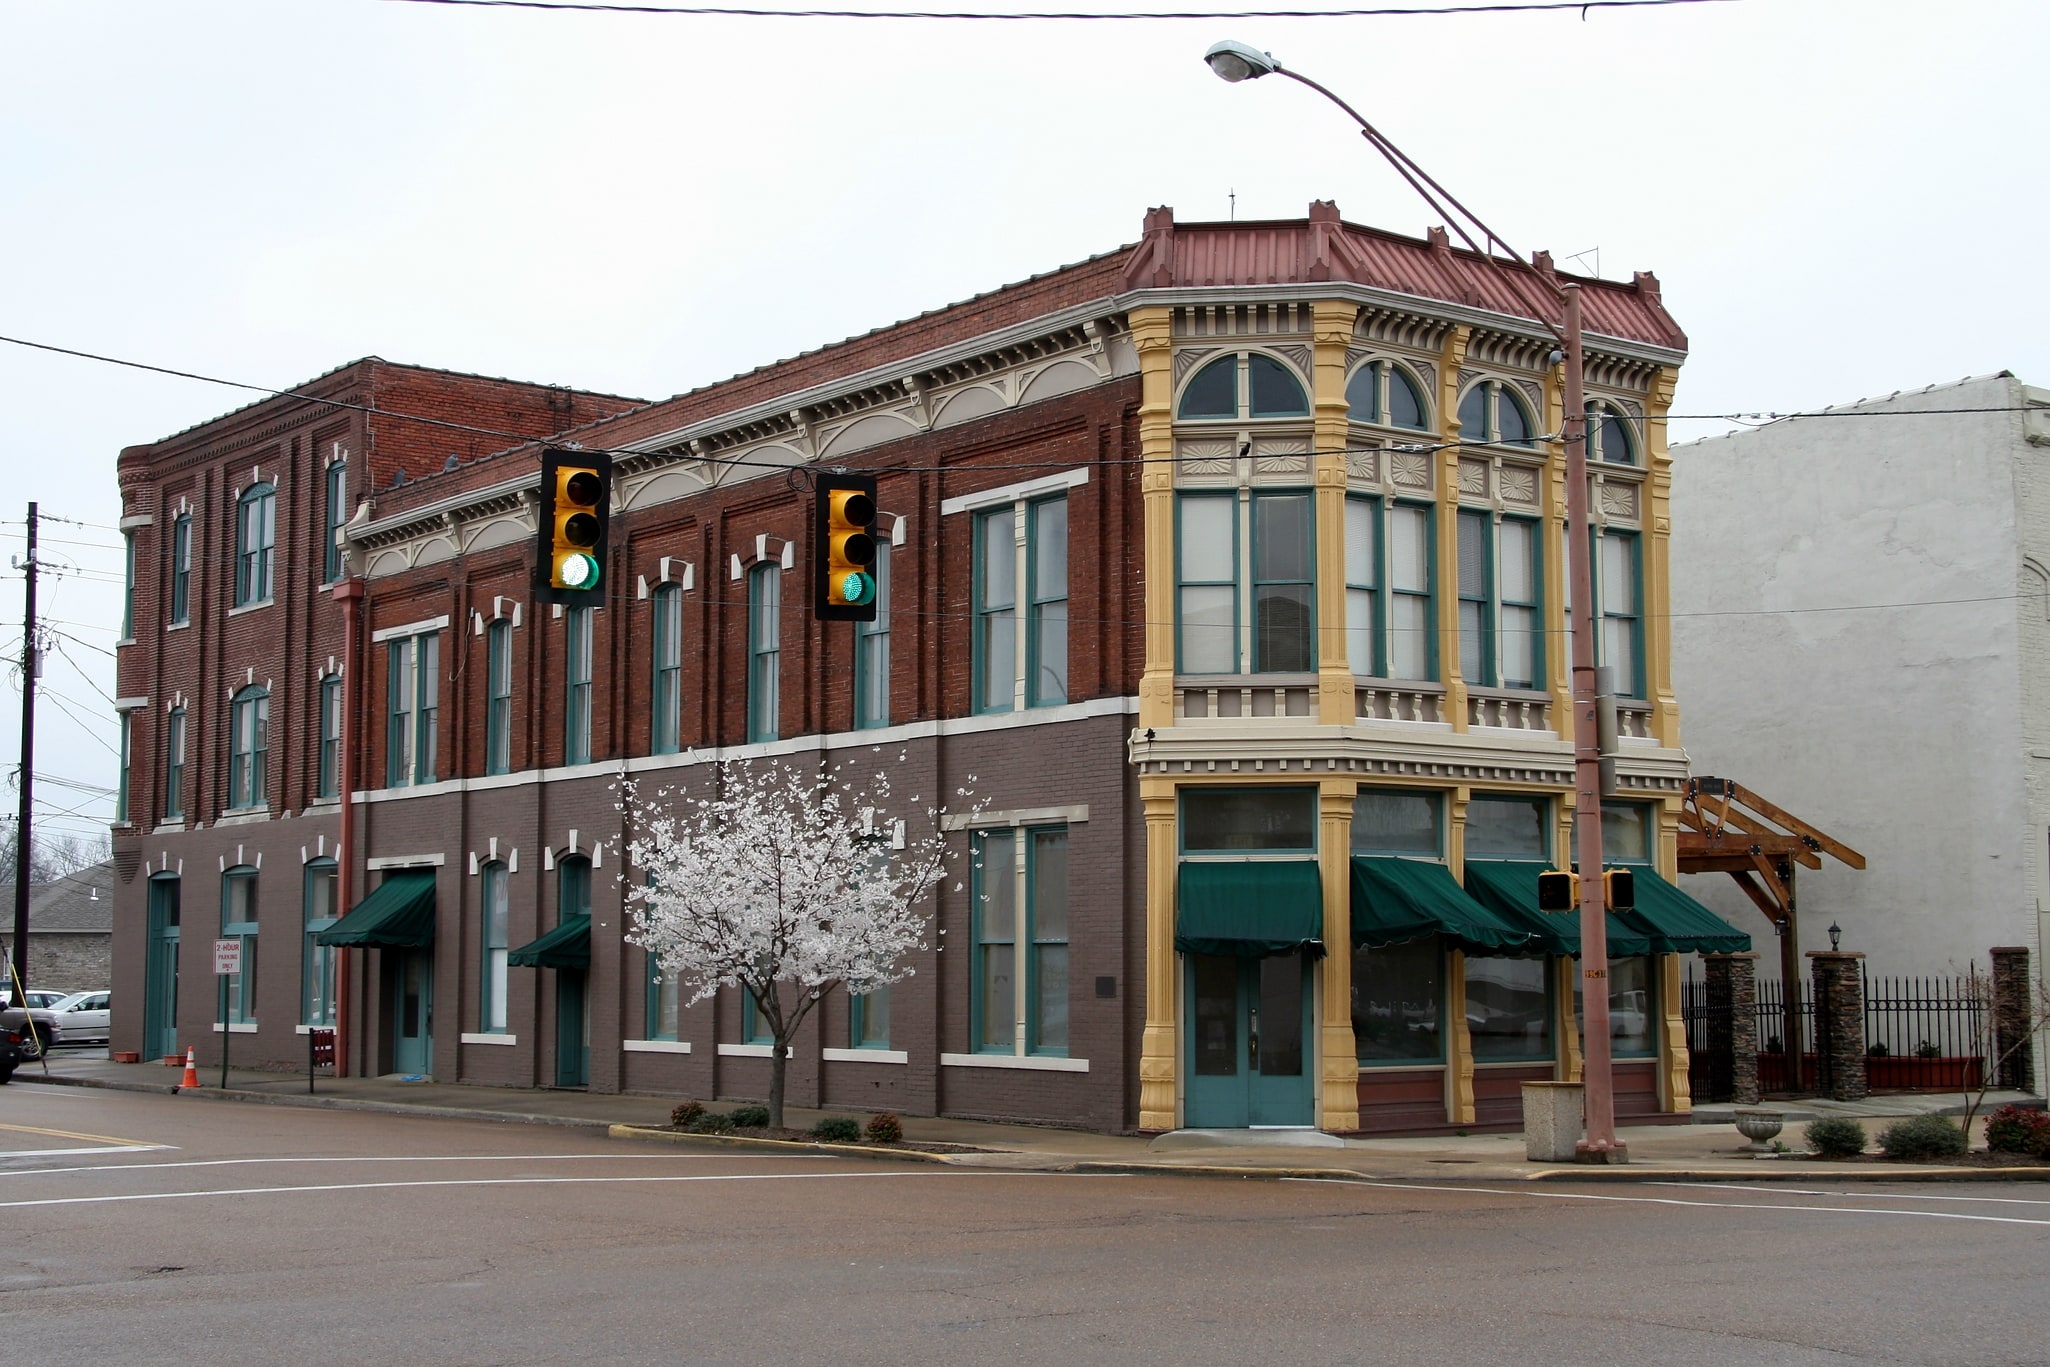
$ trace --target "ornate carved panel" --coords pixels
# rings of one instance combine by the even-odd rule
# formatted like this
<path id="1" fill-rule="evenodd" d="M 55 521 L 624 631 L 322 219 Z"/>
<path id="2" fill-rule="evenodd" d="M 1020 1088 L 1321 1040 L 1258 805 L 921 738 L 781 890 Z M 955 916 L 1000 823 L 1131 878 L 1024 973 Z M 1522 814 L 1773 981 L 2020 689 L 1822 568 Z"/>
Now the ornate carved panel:
<path id="1" fill-rule="evenodd" d="M 1498 472 L 1498 488 L 1503 502 L 1521 507 L 1535 508 L 1539 501 L 1539 471 L 1535 468 L 1513 465 L 1505 463 Z"/>
<path id="2" fill-rule="evenodd" d="M 1459 492 L 1462 496 L 1477 499 L 1485 499 L 1488 494 L 1489 461 L 1481 459 L 1464 458 L 1459 461 L 1458 472 Z"/>
<path id="3" fill-rule="evenodd" d="M 1430 456 L 1411 452 L 1396 452 L 1391 454 L 1390 463 L 1391 476 L 1394 483 L 1401 486 L 1427 490 L 1433 488 L 1432 463 Z"/>
<path id="4" fill-rule="evenodd" d="M 1639 487 L 1630 483 L 1613 483 L 1605 481 L 1598 485 L 1600 507 L 1605 517 L 1634 522 L 1639 519 Z"/>

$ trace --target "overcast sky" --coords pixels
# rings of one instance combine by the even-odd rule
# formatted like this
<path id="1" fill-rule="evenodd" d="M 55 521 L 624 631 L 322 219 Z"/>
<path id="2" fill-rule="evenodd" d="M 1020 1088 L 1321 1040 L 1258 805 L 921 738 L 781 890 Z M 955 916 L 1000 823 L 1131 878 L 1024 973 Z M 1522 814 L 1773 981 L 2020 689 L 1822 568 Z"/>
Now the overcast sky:
<path id="1" fill-rule="evenodd" d="M 2049 215 L 2042 57 L 2050 48 L 2050 5 L 2040 0 L 1760 0 L 1525 15 L 1018 23 L 748 19 L 487 9 L 385 0 L 0 0 L 0 335 L 282 389 L 361 355 L 653 398 L 672 394 L 1136 240 L 1146 208 L 1167 203 L 1182 220 L 1303 216 L 1311 199 L 1334 198 L 1347 219 L 1418 236 L 1434 220 L 1334 109 L 1294 82 L 1220 83 L 1199 58 L 1221 36 L 1250 41 L 1341 93 L 1514 245 L 1614 279 L 1653 269 L 1692 345 L 1675 411 L 1713 413 L 1814 407 L 2004 369 L 2050 385 L 2041 240 Z M 88 526 L 45 525 L 43 609 L 61 632 L 39 712 L 37 774 L 113 785 L 112 646 L 119 620 L 116 454 L 247 403 L 252 393 L 0 344 L 0 549 L 19 555 L 26 502 Z M 53 787 L 38 795 L 51 832 L 81 832 L 81 795 Z M 0 764 L 18 766 L 18 677 L 0 686 Z M 0 643 L 18 659 L 22 583 L 0 572 Z"/>

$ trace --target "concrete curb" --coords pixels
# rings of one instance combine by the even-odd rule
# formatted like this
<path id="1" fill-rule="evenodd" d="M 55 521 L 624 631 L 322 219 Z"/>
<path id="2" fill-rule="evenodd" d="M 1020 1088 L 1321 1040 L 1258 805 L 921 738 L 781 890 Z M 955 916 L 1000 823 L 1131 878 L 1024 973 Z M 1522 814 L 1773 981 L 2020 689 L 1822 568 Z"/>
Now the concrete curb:
<path id="1" fill-rule="evenodd" d="M 1181 1176 L 1241 1180 L 1307 1180 L 1358 1183 L 1375 1183 L 1402 1180 L 1345 1169 L 1217 1165 L 1182 1165 L 1104 1160 L 1081 1160 L 1063 1166 L 1060 1171 L 1082 1174 L 1148 1176 Z"/>
<path id="2" fill-rule="evenodd" d="M 650 1140 L 694 1147 L 701 1146 L 867 1159 L 873 1161 L 901 1161 L 950 1164 L 957 1155 L 933 1153 L 924 1151 L 822 1142 L 782 1140 L 748 1136 L 687 1133 L 669 1129 L 613 1124 L 606 1130 L 610 1138 Z M 978 1155 L 997 1151 L 981 1150 Z"/>
<path id="3" fill-rule="evenodd" d="M 133 1083 L 71 1076 L 53 1075 L 32 1080 L 51 1084 L 160 1095 L 189 1095 L 207 1100 L 318 1109 L 347 1110 L 396 1115 L 418 1115 L 433 1118 L 538 1125 L 590 1130 L 607 1130 L 609 1122 L 579 1118 L 389 1102 L 315 1094 L 268 1093 L 209 1087 L 186 1090 L 174 1084 Z"/>

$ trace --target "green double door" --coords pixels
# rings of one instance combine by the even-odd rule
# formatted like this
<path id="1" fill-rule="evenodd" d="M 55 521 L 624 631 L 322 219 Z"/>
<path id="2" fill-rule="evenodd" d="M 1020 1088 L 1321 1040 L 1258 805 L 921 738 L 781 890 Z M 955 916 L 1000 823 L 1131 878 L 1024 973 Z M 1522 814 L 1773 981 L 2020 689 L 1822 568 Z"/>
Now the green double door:
<path id="1" fill-rule="evenodd" d="M 1311 967 L 1307 954 L 1298 952 L 1253 958 L 1190 954 L 1186 956 L 1187 1052 L 1184 1124 L 1191 1128 L 1243 1128 L 1255 1126 L 1307 1126 L 1314 1123 L 1310 1049 Z"/>
<path id="2" fill-rule="evenodd" d="M 149 879 L 147 897 L 147 936 L 143 1012 L 143 1054 L 150 1058 L 168 1058 L 178 1053 L 177 1010 L 182 882 L 176 875 L 157 875 Z"/>

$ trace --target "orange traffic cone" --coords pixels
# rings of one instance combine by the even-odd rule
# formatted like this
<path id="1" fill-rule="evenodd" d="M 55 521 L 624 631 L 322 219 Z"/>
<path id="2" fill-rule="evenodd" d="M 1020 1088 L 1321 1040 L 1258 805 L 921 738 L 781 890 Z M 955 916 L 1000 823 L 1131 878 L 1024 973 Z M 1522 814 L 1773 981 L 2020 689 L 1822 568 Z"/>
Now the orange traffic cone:
<path id="1" fill-rule="evenodd" d="M 197 1089 L 201 1086 L 197 1073 L 194 1049 L 189 1046 L 187 1051 L 183 1076 L 179 1085 L 180 1089 Z"/>

